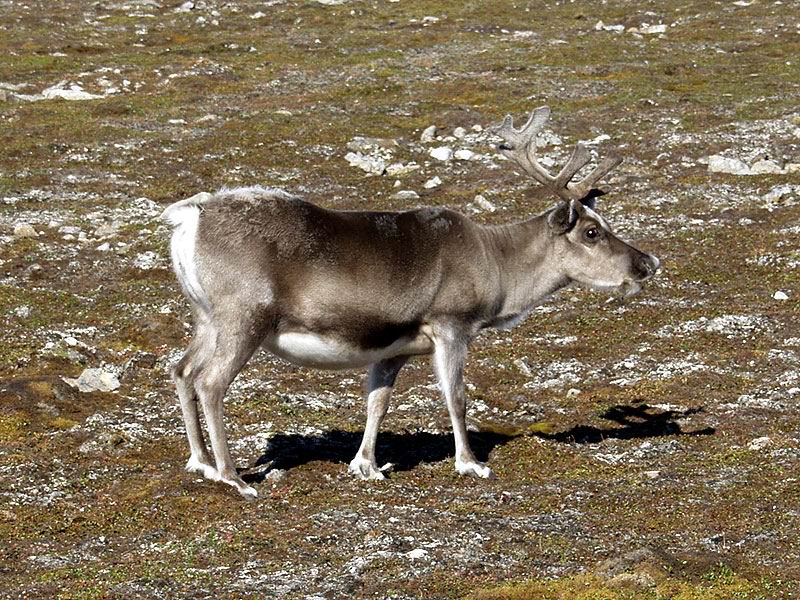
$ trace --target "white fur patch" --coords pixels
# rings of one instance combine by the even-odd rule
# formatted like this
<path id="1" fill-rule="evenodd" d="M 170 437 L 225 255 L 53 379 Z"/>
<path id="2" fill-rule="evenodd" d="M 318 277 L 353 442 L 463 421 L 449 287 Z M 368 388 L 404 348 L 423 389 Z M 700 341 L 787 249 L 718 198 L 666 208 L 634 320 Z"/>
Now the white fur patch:
<path id="1" fill-rule="evenodd" d="M 366 366 L 387 358 L 404 354 L 423 354 L 428 352 L 429 339 L 423 335 L 413 339 L 401 338 L 385 348 L 366 349 L 348 344 L 333 338 L 306 332 L 286 332 L 265 340 L 264 345 L 276 355 L 300 366 L 328 369 L 346 369 Z"/>
<path id="2" fill-rule="evenodd" d="M 171 241 L 171 256 L 175 273 L 187 297 L 206 312 L 210 311 L 210 305 L 199 281 L 195 259 L 195 248 L 201 208 L 202 203 L 211 198 L 209 193 L 201 193 L 188 199 L 172 204 L 162 213 L 162 217 L 175 227 Z"/>
<path id="3" fill-rule="evenodd" d="M 595 220 L 607 231 L 611 231 L 610 227 L 605 219 L 589 207 L 585 207 L 586 213 L 587 215 Z"/>

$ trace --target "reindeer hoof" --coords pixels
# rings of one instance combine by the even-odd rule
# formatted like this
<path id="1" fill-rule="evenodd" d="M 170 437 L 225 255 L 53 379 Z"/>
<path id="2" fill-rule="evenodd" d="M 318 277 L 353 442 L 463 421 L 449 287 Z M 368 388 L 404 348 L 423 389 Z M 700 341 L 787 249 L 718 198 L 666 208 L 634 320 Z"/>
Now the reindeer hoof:
<path id="1" fill-rule="evenodd" d="M 187 472 L 200 474 L 207 479 L 214 481 L 219 481 L 219 475 L 215 467 L 204 460 L 192 455 L 187 462 L 185 469 Z"/>
<path id="2" fill-rule="evenodd" d="M 348 472 L 363 480 L 385 480 L 384 472 L 390 471 L 393 466 L 390 462 L 379 469 L 375 463 L 361 457 L 356 457 L 349 463 Z"/>
<path id="3" fill-rule="evenodd" d="M 483 463 L 475 462 L 456 462 L 456 470 L 459 474 L 471 476 L 479 478 L 488 479 L 495 477 L 491 469 Z"/>
<path id="4" fill-rule="evenodd" d="M 246 500 L 251 501 L 258 498 L 258 493 L 256 489 L 248 485 L 237 476 L 236 478 L 222 478 L 220 481 L 235 488 Z"/>

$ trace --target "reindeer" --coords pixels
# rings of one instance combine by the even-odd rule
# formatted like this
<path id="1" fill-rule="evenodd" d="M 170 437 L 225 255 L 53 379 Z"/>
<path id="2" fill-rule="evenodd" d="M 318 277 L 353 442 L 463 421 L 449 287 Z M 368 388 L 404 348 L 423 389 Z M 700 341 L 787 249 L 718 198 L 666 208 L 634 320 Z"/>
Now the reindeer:
<path id="1" fill-rule="evenodd" d="M 194 313 L 194 336 L 173 372 L 191 454 L 185 469 L 232 486 L 248 499 L 257 498 L 257 491 L 240 478 L 229 451 L 223 420 L 223 398 L 232 381 L 259 347 L 300 366 L 322 369 L 367 368 L 367 419 L 363 440 L 348 470 L 362 479 L 385 479 L 375 457 L 376 438 L 398 373 L 411 357 L 430 354 L 449 412 L 455 440 L 455 469 L 459 474 L 485 478 L 493 476 L 489 467 L 477 461 L 468 443 L 463 372 L 470 342 L 484 328 L 509 328 L 521 322 L 536 304 L 570 283 L 634 293 L 659 269 L 659 260 L 619 239 L 595 209 L 595 198 L 603 193 L 592 186 L 623 160 L 615 156 L 604 159 L 583 180 L 571 183 L 576 173 L 590 162 L 590 152 L 579 143 L 565 166 L 553 177 L 536 158 L 536 137 L 550 116 L 548 107 L 536 108 L 523 128 L 515 129 L 510 115 L 492 129 L 503 141 L 500 152 L 561 199 L 556 206 L 525 221 L 497 226 L 480 225 L 453 210 L 426 207 L 400 212 L 329 210 L 275 188 L 224 189 L 214 194 L 202 193 L 169 206 L 161 216 L 174 226 L 171 242 L 172 266 Z M 205 417 L 212 454 L 205 444 L 198 413 L 198 399 Z"/>

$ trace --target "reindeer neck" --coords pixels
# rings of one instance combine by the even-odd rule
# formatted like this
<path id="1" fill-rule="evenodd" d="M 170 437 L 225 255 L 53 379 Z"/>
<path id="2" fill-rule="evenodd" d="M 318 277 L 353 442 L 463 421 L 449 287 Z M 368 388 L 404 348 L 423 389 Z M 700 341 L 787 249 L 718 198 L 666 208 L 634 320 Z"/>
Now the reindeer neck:
<path id="1" fill-rule="evenodd" d="M 570 280 L 562 272 L 558 259 L 555 254 L 547 218 L 547 212 L 522 222 L 497 226 L 491 226 L 484 228 L 489 241 L 494 247 L 500 275 L 503 301 L 499 319 L 513 319 L 517 316 L 523 316 L 531 309 L 551 294 L 569 284 Z"/>

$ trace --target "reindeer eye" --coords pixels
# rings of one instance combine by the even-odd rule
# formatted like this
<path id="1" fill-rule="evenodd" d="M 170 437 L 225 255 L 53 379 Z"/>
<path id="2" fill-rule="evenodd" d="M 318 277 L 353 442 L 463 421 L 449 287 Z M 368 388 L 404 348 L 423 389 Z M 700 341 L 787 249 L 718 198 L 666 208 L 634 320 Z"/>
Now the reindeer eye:
<path id="1" fill-rule="evenodd" d="M 599 236 L 598 228 L 592 227 L 588 229 L 587 229 L 584 234 L 587 239 L 591 241 L 595 241 Z"/>

